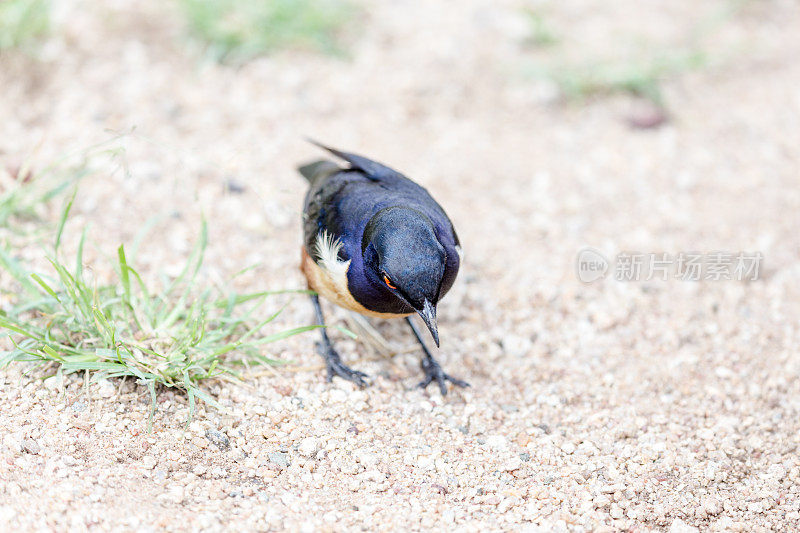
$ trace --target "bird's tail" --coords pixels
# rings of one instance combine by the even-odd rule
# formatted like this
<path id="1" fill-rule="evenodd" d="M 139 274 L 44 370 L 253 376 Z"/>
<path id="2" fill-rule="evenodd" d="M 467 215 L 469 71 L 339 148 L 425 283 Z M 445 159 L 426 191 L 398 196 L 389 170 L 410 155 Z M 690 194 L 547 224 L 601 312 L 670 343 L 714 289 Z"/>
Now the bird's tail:
<path id="1" fill-rule="evenodd" d="M 333 162 L 325 160 L 319 160 L 317 161 L 300 166 L 297 169 L 312 185 L 321 179 L 323 179 L 342 169 Z"/>

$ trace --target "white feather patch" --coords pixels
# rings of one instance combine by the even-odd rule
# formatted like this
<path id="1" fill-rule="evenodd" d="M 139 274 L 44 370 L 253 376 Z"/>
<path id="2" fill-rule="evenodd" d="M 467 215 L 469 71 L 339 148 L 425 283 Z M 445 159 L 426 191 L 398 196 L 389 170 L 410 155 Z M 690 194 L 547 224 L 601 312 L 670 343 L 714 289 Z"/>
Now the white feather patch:
<path id="1" fill-rule="evenodd" d="M 309 255 L 305 254 L 303 270 L 309 282 L 309 286 L 323 296 L 340 306 L 368 316 L 384 318 L 391 318 L 407 316 L 409 314 L 399 314 L 375 312 L 367 309 L 352 297 L 349 291 L 347 273 L 351 260 L 341 261 L 337 255 L 343 246 L 343 242 L 324 231 L 317 235 L 315 243 L 315 256 L 320 259 L 315 260 Z"/>
<path id="2" fill-rule="evenodd" d="M 324 230 L 317 235 L 315 244 L 316 254 L 319 258 L 319 264 L 331 277 L 336 282 L 344 282 L 346 287 L 346 277 L 350 262 L 350 260 L 345 261 L 341 261 L 338 256 L 339 252 L 343 247 L 343 243 L 337 238 L 325 230 Z"/>
<path id="3" fill-rule="evenodd" d="M 461 246 L 456 244 L 455 249 L 461 263 L 462 262 L 463 264 L 464 256 L 463 251 Z"/>

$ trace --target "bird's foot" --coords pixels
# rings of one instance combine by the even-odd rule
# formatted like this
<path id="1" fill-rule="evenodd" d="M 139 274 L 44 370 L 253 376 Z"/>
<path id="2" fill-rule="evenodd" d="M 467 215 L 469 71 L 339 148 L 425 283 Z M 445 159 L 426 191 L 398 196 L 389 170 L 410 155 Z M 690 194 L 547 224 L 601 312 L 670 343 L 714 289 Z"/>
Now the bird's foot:
<path id="1" fill-rule="evenodd" d="M 455 386 L 465 388 L 470 386 L 468 382 L 452 377 L 444 372 L 438 362 L 431 358 L 425 357 L 421 360 L 420 365 L 425 374 L 425 379 L 417 385 L 421 388 L 425 388 L 435 380 L 443 397 L 447 394 L 447 389 L 445 384 L 448 380 Z"/>
<path id="2" fill-rule="evenodd" d="M 327 371 L 327 381 L 331 382 L 334 376 L 338 376 L 354 383 L 361 388 L 367 387 L 367 382 L 362 378 L 369 377 L 366 373 L 349 368 L 342 362 L 338 353 L 334 350 L 332 346 L 325 346 L 321 343 L 317 343 L 317 349 L 325 360 Z"/>

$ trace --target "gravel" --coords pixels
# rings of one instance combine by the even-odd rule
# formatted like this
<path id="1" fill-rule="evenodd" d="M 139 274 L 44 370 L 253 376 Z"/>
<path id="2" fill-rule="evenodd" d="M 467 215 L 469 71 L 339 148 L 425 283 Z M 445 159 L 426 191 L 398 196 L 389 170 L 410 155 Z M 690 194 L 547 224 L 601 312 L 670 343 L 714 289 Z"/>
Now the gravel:
<path id="1" fill-rule="evenodd" d="M 345 361 L 371 374 L 373 385 L 362 391 L 338 380 L 328 385 L 311 334 L 266 347 L 292 366 L 246 372 L 244 382 L 217 381 L 208 388 L 223 410 L 200 405 L 187 428 L 189 405 L 180 394 L 160 390 L 152 430 L 148 433 L 149 393 L 129 380 L 92 383 L 73 375 L 41 381 L 47 372 L 16 364 L 0 372 L 0 530 L 443 530 L 742 531 L 789 530 L 800 527 L 800 357 L 800 280 L 798 167 L 800 87 L 800 18 L 792 2 L 749 3 L 706 43 L 722 60 L 664 84 L 670 121 L 648 129 L 628 124 L 635 102 L 617 95 L 575 106 L 554 103 L 552 83 L 528 75 L 550 51 L 526 48 L 518 42 L 524 28 L 514 2 L 427 2 L 416 4 L 370 2 L 351 58 L 343 60 L 286 52 L 232 69 L 191 56 L 169 4 L 151 1 L 132 6 L 74 0 L 55 3 L 66 22 L 43 48 L 39 60 L 11 52 L 0 59 L 0 164 L 28 157 L 38 170 L 65 153 L 125 132 L 110 164 L 83 179 L 61 252 L 74 252 L 81 229 L 91 223 L 84 259 L 100 277 L 114 275 L 106 260 L 155 216 L 155 227 L 141 246 L 135 262 L 146 277 L 179 271 L 205 216 L 211 232 L 203 278 L 214 284 L 258 262 L 235 281 L 245 290 L 299 288 L 299 208 L 305 190 L 293 166 L 320 153 L 302 141 L 304 135 L 376 157 L 414 176 L 440 199 L 454 220 L 467 255 L 462 274 L 439 310 L 443 368 L 473 385 L 443 398 L 434 390 L 419 391 L 418 355 L 402 323 L 374 323 L 399 354 L 378 358 L 369 346 L 334 335 Z M 546 19 L 563 38 L 564 60 L 587 52 L 622 56 L 644 36 L 667 45 L 685 41 L 687 22 L 710 15 L 689 1 L 644 4 L 626 0 L 608 9 L 586 2 L 546 5 Z M 604 252 L 761 251 L 765 258 L 760 281 L 578 282 L 574 257 L 587 244 Z M 289 303 L 273 330 L 310 323 L 312 311 L 305 299 L 279 296 L 274 308 Z M 41 262 L 37 245 L 19 250 L 24 257 Z M 347 315 L 329 308 L 332 321 Z"/>

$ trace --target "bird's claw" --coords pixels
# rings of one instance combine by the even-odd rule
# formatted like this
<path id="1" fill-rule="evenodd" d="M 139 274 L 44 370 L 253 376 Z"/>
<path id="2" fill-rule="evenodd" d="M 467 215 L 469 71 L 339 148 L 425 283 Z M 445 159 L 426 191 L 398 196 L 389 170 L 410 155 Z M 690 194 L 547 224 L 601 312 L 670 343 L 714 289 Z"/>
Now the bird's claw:
<path id="1" fill-rule="evenodd" d="M 445 383 L 448 381 L 457 387 L 465 388 L 470 386 L 468 382 L 452 377 L 444 372 L 438 362 L 432 359 L 426 358 L 422 358 L 420 365 L 425 374 L 425 379 L 417 385 L 424 389 L 435 380 L 439 387 L 442 396 L 446 396 L 447 390 Z"/>
<path id="2" fill-rule="evenodd" d="M 338 353 L 331 347 L 324 347 L 321 343 L 317 343 L 317 348 L 323 356 L 325 360 L 327 369 L 327 382 L 331 382 L 333 377 L 337 376 L 352 382 L 361 388 L 365 388 L 368 384 L 363 378 L 369 377 L 366 373 L 352 369 L 343 364 Z"/>
<path id="3" fill-rule="evenodd" d="M 338 376 L 354 383 L 361 388 L 367 387 L 367 383 L 363 378 L 368 377 L 367 373 L 351 369 L 340 362 L 329 362 L 327 365 L 327 381 L 331 382 L 334 376 Z"/>

